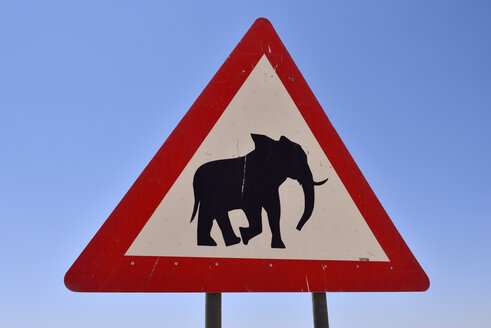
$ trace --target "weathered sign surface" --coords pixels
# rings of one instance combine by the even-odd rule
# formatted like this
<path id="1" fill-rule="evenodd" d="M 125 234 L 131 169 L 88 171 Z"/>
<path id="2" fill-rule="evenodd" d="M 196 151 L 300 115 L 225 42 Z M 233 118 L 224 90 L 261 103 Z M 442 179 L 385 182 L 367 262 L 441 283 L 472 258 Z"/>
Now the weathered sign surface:
<path id="1" fill-rule="evenodd" d="M 258 19 L 247 33 L 96 235 L 66 274 L 65 281 L 67 288 L 77 291 L 165 292 L 368 291 L 420 291 L 428 288 L 429 280 L 399 234 L 334 129 L 270 23 L 264 19 Z"/>

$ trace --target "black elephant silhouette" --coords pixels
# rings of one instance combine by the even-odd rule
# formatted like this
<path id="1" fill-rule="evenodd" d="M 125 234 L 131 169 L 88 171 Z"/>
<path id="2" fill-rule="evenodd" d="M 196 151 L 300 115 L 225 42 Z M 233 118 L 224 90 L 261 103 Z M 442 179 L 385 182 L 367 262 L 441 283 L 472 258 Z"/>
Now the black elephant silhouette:
<path id="1" fill-rule="evenodd" d="M 306 155 L 302 147 L 282 135 L 278 142 L 264 135 L 250 134 L 256 147 L 253 151 L 242 157 L 208 162 L 199 167 L 195 173 L 193 183 L 195 201 L 191 221 L 192 222 L 199 208 L 197 235 L 197 245 L 217 246 L 210 234 L 214 218 L 216 219 L 227 247 L 238 243 L 242 240 L 234 233 L 228 214 L 230 210 L 243 209 L 249 224 L 248 228 L 240 227 L 240 232 L 243 243 L 247 245 L 249 240 L 262 232 L 262 220 L 261 213 L 263 207 L 267 214 L 272 235 L 271 248 L 285 248 L 280 231 L 280 210 L 279 189 L 280 185 L 288 178 L 296 179 L 302 186 L 305 200 L 304 212 L 296 228 L 300 231 L 311 215 L 314 207 L 314 186 L 324 184 L 328 179 L 319 182 L 315 182 L 308 164 Z"/>

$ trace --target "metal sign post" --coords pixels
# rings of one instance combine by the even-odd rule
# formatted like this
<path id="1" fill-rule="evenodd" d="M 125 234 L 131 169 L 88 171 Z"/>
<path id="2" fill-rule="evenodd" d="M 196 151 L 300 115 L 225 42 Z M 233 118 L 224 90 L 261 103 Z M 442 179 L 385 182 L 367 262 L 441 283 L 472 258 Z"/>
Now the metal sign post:
<path id="1" fill-rule="evenodd" d="M 206 293 L 205 308 L 205 328 L 221 328 L 221 314 L 222 310 L 221 299 L 221 293 Z"/>
<path id="2" fill-rule="evenodd" d="M 206 293 L 205 308 L 205 328 L 221 328 L 221 314 L 222 310 L 221 293 Z M 319 292 L 317 293 L 312 293 L 313 320 L 314 324 L 314 328 L 329 328 L 328 318 L 327 305 L 326 293 Z"/>
<path id="3" fill-rule="evenodd" d="M 328 318 L 327 305 L 326 292 L 320 292 L 318 293 L 312 293 L 313 318 L 314 324 L 314 328 L 329 328 Z"/>

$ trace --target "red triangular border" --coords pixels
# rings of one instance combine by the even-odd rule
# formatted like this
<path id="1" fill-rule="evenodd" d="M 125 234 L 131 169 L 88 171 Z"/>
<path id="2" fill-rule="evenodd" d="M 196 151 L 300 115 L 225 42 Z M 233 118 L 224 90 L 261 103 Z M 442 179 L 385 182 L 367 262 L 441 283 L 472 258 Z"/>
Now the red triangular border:
<path id="1" fill-rule="evenodd" d="M 428 278 L 394 226 L 336 132 L 292 59 L 268 20 L 260 18 L 256 21 L 234 50 L 107 220 L 66 274 L 64 283 L 71 291 L 98 292 L 257 292 L 384 291 L 424 291 L 430 286 Z M 127 250 L 244 82 L 264 53 L 287 90 L 386 254 L 391 262 L 245 259 L 123 256 Z"/>

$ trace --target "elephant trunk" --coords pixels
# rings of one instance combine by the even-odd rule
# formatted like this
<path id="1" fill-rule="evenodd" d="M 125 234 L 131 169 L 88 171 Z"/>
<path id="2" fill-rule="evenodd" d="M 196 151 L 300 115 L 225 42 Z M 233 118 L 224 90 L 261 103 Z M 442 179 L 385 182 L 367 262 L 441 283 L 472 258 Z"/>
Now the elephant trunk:
<path id="1" fill-rule="evenodd" d="M 314 181 L 310 168 L 306 167 L 308 168 L 304 171 L 304 175 L 298 180 L 301 184 L 303 189 L 305 202 L 304 203 L 304 211 L 302 217 L 297 225 L 296 229 L 300 231 L 306 222 L 308 221 L 312 214 L 314 206 L 315 201 L 314 192 L 314 186 L 318 186 L 324 184 L 328 179 L 323 180 L 318 182 Z"/>
<path id="2" fill-rule="evenodd" d="M 305 204 L 304 211 L 302 216 L 298 224 L 297 225 L 296 229 L 300 231 L 306 222 L 307 222 L 311 215 L 313 211 L 314 205 L 314 185 L 313 181 L 309 183 L 307 182 L 302 184 L 303 192 L 304 192 Z"/>

